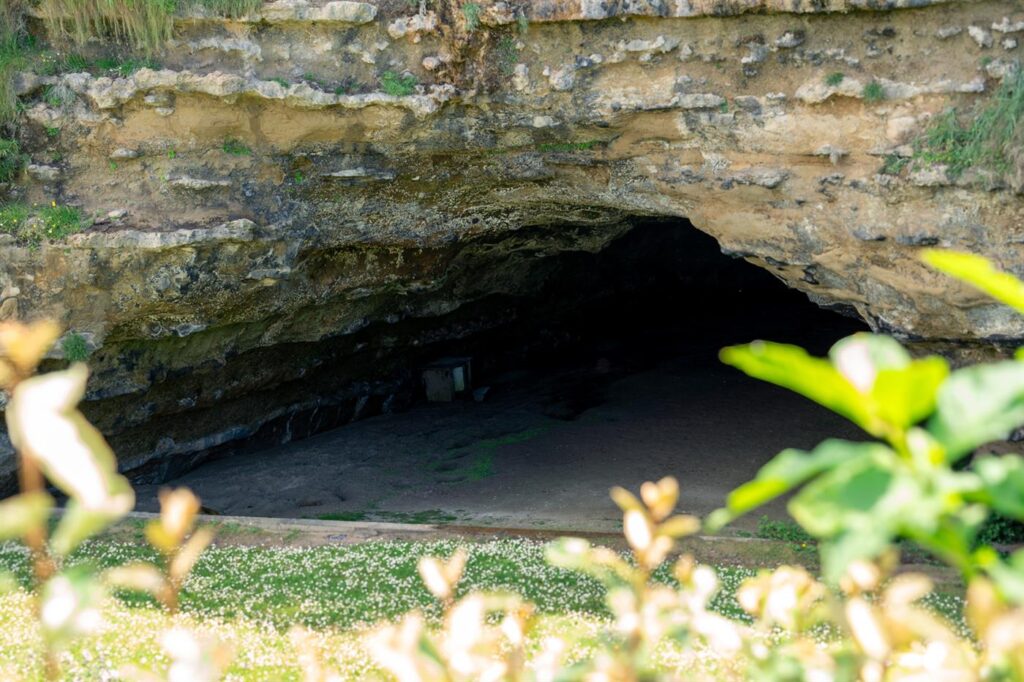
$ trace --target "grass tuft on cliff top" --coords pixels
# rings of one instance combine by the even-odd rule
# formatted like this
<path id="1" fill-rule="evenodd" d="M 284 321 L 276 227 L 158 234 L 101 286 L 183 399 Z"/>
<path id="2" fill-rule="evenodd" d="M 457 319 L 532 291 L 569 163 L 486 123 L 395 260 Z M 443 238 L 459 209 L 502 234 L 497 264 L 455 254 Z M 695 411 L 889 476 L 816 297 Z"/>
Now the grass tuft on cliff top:
<path id="1" fill-rule="evenodd" d="M 1024 160 L 1024 127 L 1021 123 L 1024 119 L 1024 69 L 1006 76 L 992 97 L 967 114 L 950 109 L 933 119 L 932 123 L 915 145 L 915 159 L 925 164 L 939 164 L 947 166 L 949 175 L 956 178 L 971 167 L 989 169 L 1001 175 L 1009 173 Z"/>
<path id="2" fill-rule="evenodd" d="M 39 7 L 46 20 L 51 39 L 66 38 L 81 46 L 92 38 L 110 37 L 151 54 L 160 50 L 172 37 L 174 14 L 197 9 L 208 15 L 236 17 L 250 13 L 262 5 L 262 0 L 41 0 Z"/>
<path id="3" fill-rule="evenodd" d="M 26 36 L 23 31 L 23 8 L 19 0 L 0 0 L 0 126 L 12 121 L 17 113 L 18 101 L 12 86 L 12 78 L 15 71 L 23 66 Z"/>

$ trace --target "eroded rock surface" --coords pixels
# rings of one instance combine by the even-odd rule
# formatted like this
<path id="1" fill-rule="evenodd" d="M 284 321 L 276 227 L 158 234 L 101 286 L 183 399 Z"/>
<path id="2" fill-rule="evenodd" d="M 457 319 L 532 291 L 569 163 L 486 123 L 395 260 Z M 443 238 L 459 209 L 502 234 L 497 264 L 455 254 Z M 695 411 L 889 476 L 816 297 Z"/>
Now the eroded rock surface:
<path id="1" fill-rule="evenodd" d="M 27 107 L 23 141 L 34 163 L 8 194 L 30 203 L 69 202 L 98 221 L 88 232 L 34 250 L 0 234 L 0 318 L 53 315 L 93 348 L 92 410 L 130 468 L 155 472 L 276 424 L 288 437 L 383 407 L 403 382 L 393 351 L 501 324 L 508 312 L 480 302 L 536 292 L 547 256 L 572 250 L 600 250 L 639 216 L 682 216 L 717 239 L 725 251 L 768 269 L 821 305 L 852 311 L 877 329 L 905 338 L 971 346 L 1024 338 L 1024 321 L 922 267 L 919 248 L 936 245 L 980 252 L 1013 271 L 1024 266 L 1024 180 L 969 172 L 953 180 L 943 167 L 901 168 L 913 142 L 936 114 L 986 98 L 1018 66 L 1024 19 L 1019 3 L 1006 0 L 678 0 L 674 2 L 550 2 L 482 4 L 477 27 L 456 40 L 444 32 L 445 17 L 421 15 L 407 5 L 280 0 L 237 20 L 185 17 L 159 66 L 124 77 L 20 74 L 15 85 Z"/>

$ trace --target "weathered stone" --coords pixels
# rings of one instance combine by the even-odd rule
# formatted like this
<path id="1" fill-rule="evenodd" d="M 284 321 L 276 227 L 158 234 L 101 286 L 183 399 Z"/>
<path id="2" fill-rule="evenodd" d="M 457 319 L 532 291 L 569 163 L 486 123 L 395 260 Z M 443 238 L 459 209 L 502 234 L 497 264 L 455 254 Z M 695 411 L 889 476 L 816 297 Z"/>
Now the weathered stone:
<path id="1" fill-rule="evenodd" d="M 108 156 L 109 159 L 117 161 L 120 160 L 127 160 L 134 159 L 139 157 L 139 152 L 133 149 L 123 148 L 124 147 L 113 150 Z"/>
<path id="2" fill-rule="evenodd" d="M 61 173 L 60 168 L 53 166 L 38 164 L 30 164 L 26 169 L 29 176 L 37 181 L 50 183 L 55 182 L 60 178 Z"/>
<path id="3" fill-rule="evenodd" d="M 185 176 L 170 180 L 168 183 L 174 187 L 186 190 L 199 191 L 205 191 L 214 189 L 230 187 L 232 183 L 227 180 L 210 180 Z"/>
<path id="4" fill-rule="evenodd" d="M 991 33 L 980 27 L 975 25 L 970 25 L 968 28 L 968 32 L 971 38 L 982 48 L 988 48 L 992 46 L 993 40 Z"/>

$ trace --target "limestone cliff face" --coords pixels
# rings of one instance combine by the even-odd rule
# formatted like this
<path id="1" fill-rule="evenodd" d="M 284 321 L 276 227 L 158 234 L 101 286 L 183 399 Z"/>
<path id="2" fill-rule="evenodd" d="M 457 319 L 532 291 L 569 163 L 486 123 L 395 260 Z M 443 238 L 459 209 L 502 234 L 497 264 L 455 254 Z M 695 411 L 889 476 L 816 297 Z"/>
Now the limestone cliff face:
<path id="1" fill-rule="evenodd" d="M 304 414 L 302 430 L 354 417 L 393 395 L 395 376 L 374 365 L 389 347 L 468 333 L 498 322 L 472 305 L 489 297 L 535 292 L 546 256 L 573 250 L 598 251 L 638 216 L 681 216 L 716 238 L 724 250 L 770 270 L 816 302 L 853 311 L 875 328 L 906 338 L 968 344 L 1023 338 L 1024 321 L 927 271 L 916 259 L 920 246 L 938 245 L 980 252 L 1012 270 L 1024 265 L 1024 177 L 1003 182 L 975 171 L 951 179 L 943 168 L 904 164 L 912 143 L 936 113 L 986 98 L 1017 65 L 1024 36 L 1024 6 L 1012 0 L 806 0 L 543 1 L 418 8 L 397 2 L 279 0 L 242 19 L 184 16 L 157 69 L 142 69 L 127 77 L 19 74 L 15 84 L 27 109 L 20 140 L 33 156 L 25 179 L 5 189 L 10 199 L 73 204 L 97 220 L 91 229 L 60 242 L 30 249 L 0 234 L 0 318 L 53 315 L 92 347 L 94 413 L 131 468 L 186 461 L 195 454 Z"/>

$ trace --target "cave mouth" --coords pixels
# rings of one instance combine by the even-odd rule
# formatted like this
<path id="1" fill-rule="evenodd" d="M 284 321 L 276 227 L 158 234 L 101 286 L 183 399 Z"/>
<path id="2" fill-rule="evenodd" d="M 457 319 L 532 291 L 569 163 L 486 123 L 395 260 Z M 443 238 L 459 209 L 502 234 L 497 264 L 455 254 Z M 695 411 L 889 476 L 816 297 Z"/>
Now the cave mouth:
<path id="1" fill-rule="evenodd" d="M 837 339 L 869 328 L 858 318 L 823 309 L 764 269 L 722 252 L 716 240 L 683 219 L 636 219 L 626 231 L 597 252 L 567 251 L 545 258 L 532 276 L 541 282 L 534 293 L 515 300 L 500 299 L 493 304 L 511 311 L 510 321 L 456 341 L 441 342 L 420 353 L 419 357 L 467 356 L 472 358 L 475 384 L 486 386 L 513 376 L 592 370 L 618 377 L 642 371 L 669 359 L 686 360 L 694 365 L 719 366 L 718 351 L 724 346 L 764 339 L 801 345 L 816 354 L 824 354 Z"/>
<path id="2" fill-rule="evenodd" d="M 724 346 L 762 338 L 799 344 L 819 355 L 838 339 L 866 328 L 862 322 L 819 307 L 767 271 L 722 253 L 716 241 L 684 220 L 637 220 L 627 228 L 607 226 L 618 235 L 597 251 L 517 249 L 520 271 L 529 270 L 529 291 L 487 297 L 438 322 L 447 332 L 415 336 L 419 341 L 397 353 L 407 377 L 404 409 L 365 419 L 300 440 L 208 461 L 171 482 L 196 489 L 208 509 L 221 514 L 332 519 L 429 522 L 584 530 L 614 530 L 620 521 L 606 494 L 611 485 L 637 486 L 643 481 L 674 474 L 683 485 L 682 509 L 702 515 L 720 505 L 728 491 L 752 477 L 762 464 L 784 447 L 812 447 L 826 437 L 860 437 L 854 427 L 801 397 L 754 380 L 720 363 L 717 352 Z M 472 358 L 472 385 L 465 397 L 448 403 L 428 402 L 419 378 L 431 361 L 450 357 Z M 551 230 L 577 229 L 547 226 L 514 231 L 519 244 L 532 244 L 531 229 L 551 239 Z M 155 509 L 155 485 L 139 488 L 140 509 Z M 463 270 L 462 278 L 495 276 L 487 265 Z"/>

